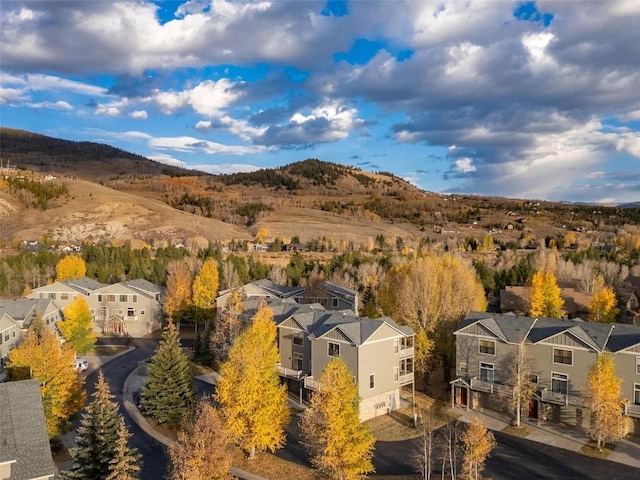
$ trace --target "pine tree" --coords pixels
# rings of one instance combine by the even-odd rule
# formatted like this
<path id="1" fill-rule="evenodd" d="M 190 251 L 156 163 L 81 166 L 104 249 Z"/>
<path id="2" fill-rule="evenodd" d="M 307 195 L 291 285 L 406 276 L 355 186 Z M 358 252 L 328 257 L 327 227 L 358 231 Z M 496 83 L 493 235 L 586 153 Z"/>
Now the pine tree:
<path id="1" fill-rule="evenodd" d="M 77 255 L 67 255 L 57 262 L 55 269 L 56 271 L 56 281 L 62 281 L 72 279 L 81 278 L 86 275 L 86 265 L 83 259 Z"/>
<path id="2" fill-rule="evenodd" d="M 131 435 L 127 429 L 123 419 L 118 427 L 114 451 L 114 456 L 109 462 L 109 473 L 105 480 L 136 480 L 139 478 L 140 466 L 140 455 L 136 453 L 136 449 L 129 447 L 128 442 Z"/>
<path id="3" fill-rule="evenodd" d="M 606 353 L 599 353 L 589 371 L 586 393 L 589 408 L 591 412 L 591 420 L 586 429 L 588 434 L 597 444 L 599 450 L 607 441 L 619 439 L 623 434 L 623 410 L 621 396 L 621 386 L 622 380 L 616 376 L 614 357 Z"/>
<path id="4" fill-rule="evenodd" d="M 87 301 L 81 296 L 77 296 L 63 311 L 65 319 L 57 324 L 64 338 L 71 343 L 78 354 L 85 354 L 91 350 L 96 341 L 96 337 L 92 330 L 92 316 Z"/>
<path id="5" fill-rule="evenodd" d="M 285 439 L 284 429 L 289 419 L 285 386 L 281 386 L 276 366 L 279 356 L 276 341 L 276 329 L 271 308 L 266 307 L 259 310 L 255 317 L 253 325 L 238 337 L 229 352 L 229 358 L 221 367 L 221 375 L 216 392 L 216 399 L 220 404 L 225 420 L 226 427 L 231 439 L 247 452 L 250 459 L 254 459 L 256 451 L 274 450 L 283 446 Z"/>
<path id="6" fill-rule="evenodd" d="M 178 425 L 187 411 L 193 404 L 195 397 L 195 387 L 193 381 L 193 375 L 187 357 L 181 350 L 179 336 L 174 324 L 170 322 L 163 333 L 161 342 L 148 367 L 148 380 L 141 392 L 141 406 L 144 413 L 152 417 L 161 424 Z"/>
<path id="7" fill-rule="evenodd" d="M 310 451 L 312 464 L 328 477 L 337 480 L 354 480 L 364 478 L 366 474 L 374 471 L 372 460 L 375 439 L 366 425 L 359 421 L 359 398 L 356 384 L 346 363 L 338 356 L 327 365 L 319 380 L 322 388 L 311 397 L 310 405 L 301 419 L 300 426 L 305 440 L 305 444 Z"/>
<path id="8" fill-rule="evenodd" d="M 230 454 L 227 450 L 229 439 L 224 427 L 224 423 L 221 414 L 207 400 L 201 399 L 197 406 L 193 422 L 187 422 L 178 433 L 177 441 L 170 446 L 169 451 L 171 462 L 171 473 L 168 480 L 218 480 L 230 478 L 229 471 L 231 460 Z"/>
<path id="9" fill-rule="evenodd" d="M 128 475 L 135 475 L 135 466 L 139 458 L 134 451 L 126 445 L 129 436 L 122 416 L 118 411 L 118 407 L 101 371 L 100 371 L 92 401 L 86 408 L 76 433 L 76 441 L 77 447 L 71 450 L 73 461 L 71 468 L 64 474 L 64 480 L 100 480 L 130 478 L 138 478 L 134 476 L 125 477 L 117 476 L 116 465 L 123 468 L 122 472 Z"/>
<path id="10" fill-rule="evenodd" d="M 61 345 L 57 336 L 51 328 L 44 325 L 41 318 L 37 318 L 27 332 L 21 343 L 9 352 L 9 368 L 13 381 L 28 378 L 34 378 L 38 380 L 42 397 L 48 435 L 53 437 L 68 430 L 68 420 L 82 409 L 85 397 L 81 379 L 73 367 L 75 353 L 68 343 Z"/>

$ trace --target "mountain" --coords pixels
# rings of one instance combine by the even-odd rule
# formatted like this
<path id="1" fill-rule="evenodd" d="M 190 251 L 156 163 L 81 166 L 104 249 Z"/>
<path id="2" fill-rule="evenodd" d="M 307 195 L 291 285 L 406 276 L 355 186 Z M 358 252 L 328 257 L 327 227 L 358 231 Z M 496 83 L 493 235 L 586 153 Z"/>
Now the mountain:
<path id="1" fill-rule="evenodd" d="M 0 188 L 0 216 L 3 222 L 0 243 L 7 243 L 14 239 L 36 238 L 43 233 L 60 240 L 152 238 L 178 239 L 198 235 L 221 240 L 253 238 L 258 229 L 265 228 L 272 237 L 291 238 L 296 235 L 303 241 L 324 237 L 365 246 L 381 235 L 387 240 L 442 241 L 461 239 L 481 240 L 487 234 L 505 243 L 563 235 L 568 228 L 583 231 L 606 229 L 610 232 L 626 224 L 640 224 L 640 209 L 608 207 L 489 197 L 447 195 L 425 192 L 395 175 L 383 172 L 374 173 L 316 159 L 308 159 L 278 168 L 226 175 L 214 175 L 168 166 L 106 145 L 88 142 L 73 142 L 3 127 L 0 131 L 0 146 L 3 160 L 33 173 L 6 177 Z"/>

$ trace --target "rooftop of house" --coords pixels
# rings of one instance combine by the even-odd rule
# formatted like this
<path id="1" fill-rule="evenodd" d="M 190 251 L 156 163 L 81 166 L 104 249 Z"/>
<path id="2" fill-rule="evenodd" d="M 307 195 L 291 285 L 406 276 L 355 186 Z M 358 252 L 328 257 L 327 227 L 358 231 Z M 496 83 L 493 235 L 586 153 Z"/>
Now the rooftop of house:
<path id="1" fill-rule="evenodd" d="M 52 478 L 55 473 L 46 426 L 41 396 L 37 380 L 33 379 L 6 383 L 0 383 L 0 463 L 11 463 L 11 480 L 24 480 Z"/>
<path id="2" fill-rule="evenodd" d="M 15 299 L 0 299 L 0 311 L 7 314 L 14 320 L 20 324 L 22 328 L 27 328 L 37 313 L 44 313 L 51 301 L 50 299 L 19 298 Z"/>
<path id="3" fill-rule="evenodd" d="M 155 294 L 161 293 L 163 289 L 159 286 L 145 279 L 139 278 L 140 279 L 128 280 L 120 283 L 124 284 L 124 285 L 132 287 L 136 289 Z"/>
<path id="4" fill-rule="evenodd" d="M 599 351 L 618 352 L 640 344 L 640 327 L 632 325 L 616 323 L 614 324 L 608 323 L 586 322 L 578 318 L 570 320 L 540 317 L 536 318 L 516 315 L 511 313 L 501 314 L 482 312 L 470 312 L 460 323 L 455 333 L 459 332 L 472 324 L 477 323 L 505 342 L 515 344 L 520 343 L 525 339 L 526 343 L 534 344 L 564 332 L 569 333 L 593 349 Z"/>
<path id="5" fill-rule="evenodd" d="M 529 310 L 529 298 L 531 288 L 526 286 L 508 286 L 500 292 L 500 308 L 503 313 L 509 312 L 524 313 Z M 568 316 L 574 316 L 588 311 L 588 308 L 593 298 L 593 294 L 589 294 L 578 291 L 571 287 L 561 287 L 561 296 L 565 302 L 564 308 Z"/>

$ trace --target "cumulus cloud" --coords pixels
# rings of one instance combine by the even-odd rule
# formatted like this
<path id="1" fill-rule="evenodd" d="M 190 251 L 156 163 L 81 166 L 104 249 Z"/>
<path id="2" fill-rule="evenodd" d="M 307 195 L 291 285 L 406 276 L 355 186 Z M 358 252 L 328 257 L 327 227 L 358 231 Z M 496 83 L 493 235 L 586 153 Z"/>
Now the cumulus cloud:
<path id="1" fill-rule="evenodd" d="M 131 118 L 136 119 L 147 119 L 148 115 L 146 111 L 144 110 L 133 110 L 129 115 Z"/>
<path id="2" fill-rule="evenodd" d="M 225 78 L 223 78 L 217 81 L 207 80 L 200 83 L 193 88 L 177 92 L 173 91 L 155 91 L 152 96 L 153 101 L 157 103 L 161 110 L 166 114 L 170 114 L 178 110 L 187 106 L 191 107 L 194 111 L 202 115 L 209 116 L 217 116 L 221 115 L 222 111 L 238 99 L 242 94 L 235 89 L 235 83 Z"/>
<path id="3" fill-rule="evenodd" d="M 45 101 L 34 103 L 28 103 L 27 105 L 31 108 L 39 109 L 42 108 L 62 110 L 73 110 L 73 108 L 68 102 L 60 100 L 55 102 L 49 101 Z"/>

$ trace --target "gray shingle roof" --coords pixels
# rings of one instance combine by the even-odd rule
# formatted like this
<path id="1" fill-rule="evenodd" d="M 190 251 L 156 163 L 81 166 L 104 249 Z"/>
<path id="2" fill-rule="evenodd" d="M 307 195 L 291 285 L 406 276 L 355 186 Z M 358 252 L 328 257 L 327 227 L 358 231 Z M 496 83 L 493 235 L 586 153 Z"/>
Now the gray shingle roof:
<path id="1" fill-rule="evenodd" d="M 87 277 L 70 280 L 63 282 L 70 286 L 73 286 L 79 288 L 84 291 L 91 291 L 99 289 L 107 285 Z"/>
<path id="2" fill-rule="evenodd" d="M 640 327 L 626 324 L 611 324 L 591 322 L 585 322 L 580 319 L 567 320 L 551 318 L 538 318 L 532 328 L 533 318 L 507 314 L 499 314 L 480 312 L 470 312 L 459 324 L 456 333 L 477 322 L 487 328 L 491 329 L 497 325 L 508 343 L 520 343 L 528 331 L 527 341 L 533 343 L 539 342 L 565 332 L 571 334 L 585 344 L 598 351 L 616 352 L 640 344 Z"/>
<path id="3" fill-rule="evenodd" d="M 140 279 L 128 280 L 120 283 L 146 292 L 155 293 L 153 294 L 161 293 L 163 289 L 159 286 L 145 279 L 139 278 Z"/>
<path id="4" fill-rule="evenodd" d="M 11 480 L 27 480 L 45 478 L 52 478 L 55 472 L 46 427 L 43 407 L 39 387 L 36 379 L 20 381 L 0 384 L 0 461 L 16 460 L 11 466 Z"/>
<path id="5" fill-rule="evenodd" d="M 0 309 L 7 314 L 14 320 L 19 323 L 22 328 L 27 328 L 38 313 L 43 314 L 46 310 L 52 300 L 45 298 L 41 299 L 27 298 L 19 298 L 17 299 L 0 299 Z"/>
<path id="6" fill-rule="evenodd" d="M 298 294 L 302 294 L 305 289 L 302 287 L 282 286 L 275 283 L 270 280 L 266 279 L 263 279 L 252 282 L 253 285 L 263 290 L 267 293 L 279 298 L 284 298 L 291 297 Z"/>

